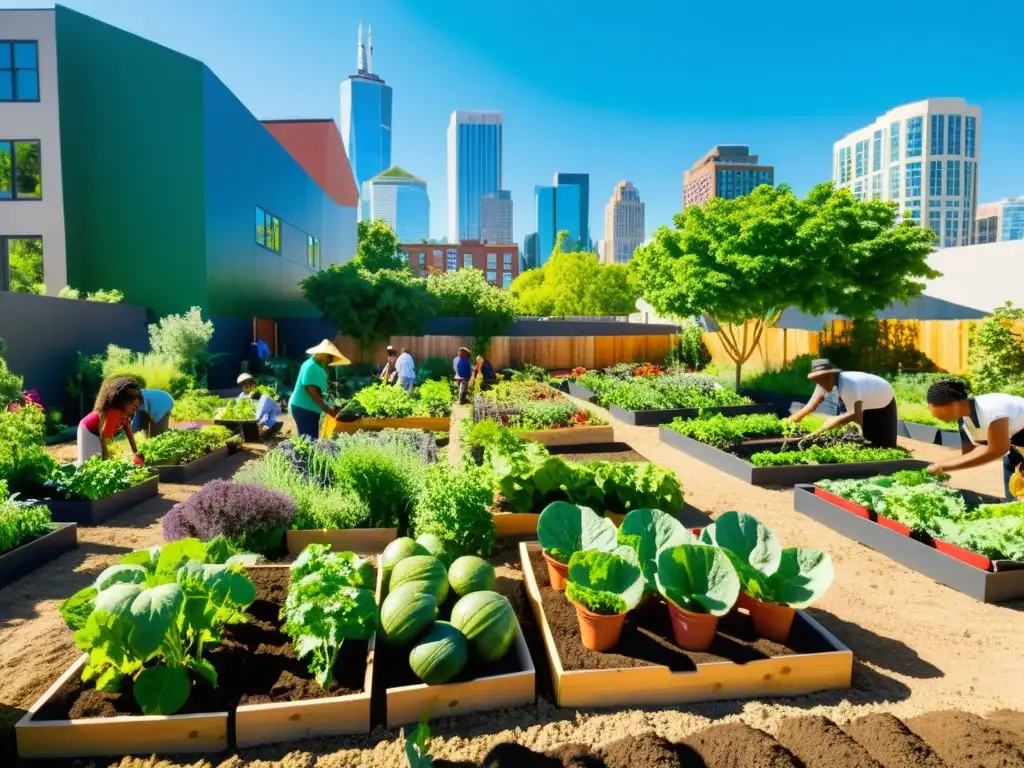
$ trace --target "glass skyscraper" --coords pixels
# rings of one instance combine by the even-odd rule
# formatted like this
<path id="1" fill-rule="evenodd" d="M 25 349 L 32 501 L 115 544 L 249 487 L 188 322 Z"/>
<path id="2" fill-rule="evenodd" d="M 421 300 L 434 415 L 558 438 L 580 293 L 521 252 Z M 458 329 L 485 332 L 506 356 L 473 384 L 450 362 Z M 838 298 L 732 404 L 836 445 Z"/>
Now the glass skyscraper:
<path id="1" fill-rule="evenodd" d="M 363 200 L 368 210 L 367 218 L 371 220 L 382 219 L 394 230 L 401 243 L 418 243 L 429 238 L 430 206 L 426 183 L 397 165 L 366 182 Z"/>
<path id="2" fill-rule="evenodd" d="M 589 174 L 556 174 L 553 186 L 539 186 L 535 188 L 537 238 L 537 266 L 544 266 L 557 242 L 557 232 L 564 230 L 568 232 L 569 238 L 568 247 L 586 250 L 590 247 L 588 220 L 589 212 Z"/>
<path id="3" fill-rule="evenodd" d="M 502 112 L 457 110 L 451 116 L 447 137 L 449 242 L 456 243 L 464 239 L 481 240 L 481 210 L 483 196 L 497 193 L 502 187 Z"/>
<path id="4" fill-rule="evenodd" d="M 392 112 L 392 88 L 381 78 L 372 72 L 372 30 L 370 30 L 367 47 L 363 43 L 362 29 L 360 24 L 358 46 L 357 73 L 349 76 L 341 85 L 341 133 L 347 155 L 361 196 L 360 219 L 369 218 L 369 202 L 366 198 L 365 183 L 391 166 Z"/>
<path id="5" fill-rule="evenodd" d="M 565 173 L 556 173 L 554 179 L 555 187 L 574 186 L 579 187 L 578 200 L 574 213 L 564 207 L 559 211 L 560 219 L 567 221 L 574 215 L 577 221 L 571 228 L 567 226 L 559 226 L 559 229 L 568 229 L 572 239 L 576 240 L 582 249 L 589 250 L 591 246 L 589 226 L 589 174 Z M 575 233 L 575 237 L 571 236 Z"/>

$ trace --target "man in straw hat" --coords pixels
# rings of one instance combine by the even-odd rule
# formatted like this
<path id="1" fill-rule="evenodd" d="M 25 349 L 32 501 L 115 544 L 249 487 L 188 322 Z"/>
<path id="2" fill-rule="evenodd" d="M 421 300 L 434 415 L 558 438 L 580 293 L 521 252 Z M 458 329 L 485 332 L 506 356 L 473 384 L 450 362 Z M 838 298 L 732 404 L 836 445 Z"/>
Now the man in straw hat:
<path id="1" fill-rule="evenodd" d="M 866 441 L 878 447 L 896 447 L 898 426 L 897 406 L 893 388 L 884 378 L 863 372 L 843 371 L 826 359 L 813 360 L 808 378 L 817 385 L 811 398 L 805 407 L 790 417 L 790 422 L 798 422 L 816 410 L 830 392 L 836 391 L 846 412 L 827 420 L 812 436 L 853 422 L 860 425 Z"/>
<path id="2" fill-rule="evenodd" d="M 324 339 L 320 344 L 305 351 L 311 356 L 301 366 L 289 404 L 289 411 L 296 425 L 297 433 L 313 440 L 317 439 L 319 432 L 319 424 L 322 413 L 336 418 L 339 410 L 329 405 L 324 398 L 326 394 L 328 380 L 326 367 L 342 365 L 351 362 L 328 340 Z"/>

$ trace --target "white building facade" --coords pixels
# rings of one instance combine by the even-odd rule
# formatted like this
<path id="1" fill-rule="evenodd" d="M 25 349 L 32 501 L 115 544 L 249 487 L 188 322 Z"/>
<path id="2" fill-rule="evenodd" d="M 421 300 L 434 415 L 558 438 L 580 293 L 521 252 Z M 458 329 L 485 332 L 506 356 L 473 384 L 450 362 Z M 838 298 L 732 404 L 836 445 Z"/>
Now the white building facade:
<path id="1" fill-rule="evenodd" d="M 600 253 L 604 262 L 608 264 L 627 264 L 632 258 L 634 251 L 645 241 L 645 206 L 631 181 L 619 181 L 605 209 L 605 235 Z"/>
<path id="2" fill-rule="evenodd" d="M 847 188 L 860 200 L 877 199 L 898 202 L 901 216 L 911 218 L 923 226 L 930 227 L 937 236 L 937 246 L 945 248 L 970 245 L 976 215 L 978 182 L 981 154 L 981 110 L 959 98 L 936 98 L 904 105 L 891 110 L 870 125 L 851 133 L 833 144 L 833 180 L 837 186 Z"/>

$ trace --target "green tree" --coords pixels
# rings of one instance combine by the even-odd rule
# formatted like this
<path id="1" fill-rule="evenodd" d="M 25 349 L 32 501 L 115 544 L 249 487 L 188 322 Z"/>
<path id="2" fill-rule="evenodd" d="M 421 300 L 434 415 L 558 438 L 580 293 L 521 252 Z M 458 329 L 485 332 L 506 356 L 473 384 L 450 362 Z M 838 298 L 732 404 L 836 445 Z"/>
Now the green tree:
<path id="1" fill-rule="evenodd" d="M 409 270 L 384 270 L 372 271 L 362 268 L 356 259 L 343 265 L 332 265 L 327 269 L 307 277 L 300 283 L 305 296 L 340 333 L 357 341 L 361 360 L 367 351 L 377 344 L 388 340 L 394 335 L 420 335 L 428 318 L 436 313 L 437 299 L 427 290 L 426 280 L 414 277 Z"/>
<path id="2" fill-rule="evenodd" d="M 209 320 L 203 321 L 201 307 L 195 306 L 183 315 L 167 315 L 148 327 L 152 352 L 174 362 L 184 374 L 191 376 L 199 386 L 205 388 L 209 369 L 220 355 L 210 355 L 209 344 L 215 331 L 213 322 Z"/>
<path id="3" fill-rule="evenodd" d="M 485 354 L 492 338 L 506 331 L 515 319 L 515 303 L 511 294 L 488 283 L 482 271 L 471 268 L 463 268 L 455 271 L 433 274 L 427 278 L 427 288 L 437 301 L 437 315 L 447 317 L 473 317 L 473 354 Z"/>
<path id="4" fill-rule="evenodd" d="M 788 186 L 756 188 L 750 195 L 730 200 L 715 198 L 704 205 L 691 207 L 674 217 L 675 229 L 660 227 L 649 245 L 638 248 L 631 264 L 637 284 L 642 287 L 644 297 L 660 314 L 679 317 L 708 315 L 714 318 L 721 328 L 719 336 L 735 367 L 738 387 L 743 366 L 756 349 L 765 328 L 775 326 L 785 308 L 794 307 L 814 316 L 830 311 L 858 318 L 870 317 L 893 302 L 903 302 L 921 293 L 924 280 L 939 275 L 926 264 L 934 242 L 934 233 L 907 220 L 896 225 L 897 205 L 882 201 L 857 201 L 848 190 L 836 190 L 830 182 L 816 186 L 804 200 L 798 199 Z"/>
<path id="5" fill-rule="evenodd" d="M 1012 383 L 1024 379 L 1024 334 L 1014 328 L 1024 323 L 1024 308 L 1014 307 L 1010 301 L 998 308 L 988 317 L 972 329 L 969 350 L 969 365 L 973 384 L 976 391 L 981 393 L 1005 390 Z"/>
<path id="6" fill-rule="evenodd" d="M 8 256 L 10 280 L 10 291 L 33 294 L 45 294 L 42 241 L 38 239 L 13 239 L 8 240 Z"/>
<path id="7" fill-rule="evenodd" d="M 382 218 L 373 221 L 361 220 L 357 226 L 357 254 L 355 260 L 361 268 L 373 272 L 384 270 L 408 269 L 408 265 L 402 257 L 399 247 L 398 237 L 388 224 Z"/>

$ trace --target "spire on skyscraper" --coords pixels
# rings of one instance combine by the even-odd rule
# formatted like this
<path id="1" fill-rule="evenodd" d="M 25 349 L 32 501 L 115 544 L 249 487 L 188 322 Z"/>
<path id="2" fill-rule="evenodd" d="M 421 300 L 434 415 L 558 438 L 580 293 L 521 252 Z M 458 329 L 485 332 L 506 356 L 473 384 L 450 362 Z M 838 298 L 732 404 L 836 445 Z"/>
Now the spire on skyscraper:
<path id="1" fill-rule="evenodd" d="M 368 74 L 372 74 L 373 70 L 372 62 L 373 54 L 372 31 L 372 26 L 368 27 L 367 52 L 367 63 L 366 70 Z"/>
<path id="2" fill-rule="evenodd" d="M 366 70 L 365 61 L 365 49 L 363 43 L 363 38 L 362 25 L 360 21 L 358 31 L 357 56 L 357 73 L 362 73 Z"/>

